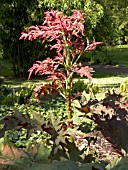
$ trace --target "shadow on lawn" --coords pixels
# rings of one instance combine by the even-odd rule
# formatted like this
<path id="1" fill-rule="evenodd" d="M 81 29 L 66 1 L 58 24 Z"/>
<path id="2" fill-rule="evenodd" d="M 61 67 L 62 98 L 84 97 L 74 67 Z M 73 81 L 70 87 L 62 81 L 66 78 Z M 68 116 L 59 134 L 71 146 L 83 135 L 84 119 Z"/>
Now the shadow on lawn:
<path id="1" fill-rule="evenodd" d="M 44 81 L 46 82 L 46 80 L 39 78 L 38 80 L 37 78 L 35 79 L 27 80 L 27 78 L 25 79 L 17 79 L 13 78 L 9 79 L 7 77 L 4 81 L 3 79 L 2 85 L 4 85 L 14 87 L 22 87 L 36 84 L 41 82 Z"/>
<path id="2" fill-rule="evenodd" d="M 92 77 L 97 78 L 102 78 L 115 76 L 126 77 L 128 76 L 128 67 L 121 66 L 115 65 L 93 65 L 91 66 L 94 70 L 95 71 L 93 75 L 95 75 Z"/>

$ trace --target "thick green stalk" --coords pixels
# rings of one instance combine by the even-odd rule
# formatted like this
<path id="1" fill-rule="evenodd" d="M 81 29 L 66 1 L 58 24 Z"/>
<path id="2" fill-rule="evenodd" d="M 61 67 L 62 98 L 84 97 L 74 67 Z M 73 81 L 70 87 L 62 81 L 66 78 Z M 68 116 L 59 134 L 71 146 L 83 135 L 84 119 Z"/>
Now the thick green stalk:
<path id="1" fill-rule="evenodd" d="M 66 90 L 66 94 L 67 104 L 68 118 L 68 126 L 71 127 L 72 125 L 72 123 L 70 122 L 72 118 L 72 105 L 71 107 L 72 101 L 71 93 L 72 89 L 72 74 L 70 72 L 69 68 L 71 65 L 71 60 L 70 56 L 69 47 L 67 43 L 65 47 L 66 49 L 65 48 L 66 52 L 66 69 L 67 75 Z"/>
<path id="2" fill-rule="evenodd" d="M 72 119 L 72 105 L 71 107 L 72 101 L 71 91 L 72 89 L 72 76 L 71 76 L 69 71 L 67 69 L 67 75 L 69 75 L 68 79 L 67 80 L 67 107 L 68 115 L 67 126 L 68 128 L 72 128 L 72 122 L 73 124 Z M 72 144 L 73 142 L 74 141 L 72 137 L 70 135 L 70 140 L 69 140 Z"/>
<path id="3" fill-rule="evenodd" d="M 72 81 L 72 77 L 69 77 L 67 81 L 67 101 L 68 115 L 68 119 L 71 119 L 72 117 L 72 111 L 71 102 L 72 104 L 71 91 Z"/>
<path id="4" fill-rule="evenodd" d="M 67 76 L 66 85 L 66 92 L 67 108 L 68 116 L 67 114 L 68 118 L 67 116 L 68 120 L 67 118 L 67 128 L 72 128 L 72 105 L 71 107 L 72 103 L 72 98 L 71 94 L 72 90 L 72 75 L 70 69 L 69 69 L 72 63 L 71 60 L 70 51 L 69 46 L 66 40 L 66 38 L 64 35 L 65 50 L 64 48 L 65 62 L 65 68 Z M 71 136 L 70 138 L 70 142 L 73 142 L 73 138 Z"/>

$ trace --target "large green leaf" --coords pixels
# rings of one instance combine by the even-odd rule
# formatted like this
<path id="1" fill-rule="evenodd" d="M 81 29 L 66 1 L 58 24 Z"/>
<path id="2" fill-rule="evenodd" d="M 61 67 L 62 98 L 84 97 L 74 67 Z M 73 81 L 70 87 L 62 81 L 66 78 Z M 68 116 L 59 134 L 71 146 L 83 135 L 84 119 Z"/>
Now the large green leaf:
<path id="1" fill-rule="evenodd" d="M 114 160 L 109 164 L 106 166 L 106 169 L 109 170 L 128 170 L 128 155 L 127 157 L 119 158 L 118 158 Z"/>
<path id="2" fill-rule="evenodd" d="M 35 166 L 28 168 L 23 169 L 26 170 L 78 170 L 78 167 L 76 163 L 71 161 L 62 161 L 64 162 L 58 161 L 54 161 L 50 164 L 36 164 Z"/>
<path id="3" fill-rule="evenodd" d="M 34 166 L 33 167 L 24 169 L 25 170 L 104 170 L 104 168 L 103 168 L 98 164 L 94 163 L 80 164 L 75 163 L 77 162 L 69 161 L 54 161 L 50 164 L 37 164 Z"/>

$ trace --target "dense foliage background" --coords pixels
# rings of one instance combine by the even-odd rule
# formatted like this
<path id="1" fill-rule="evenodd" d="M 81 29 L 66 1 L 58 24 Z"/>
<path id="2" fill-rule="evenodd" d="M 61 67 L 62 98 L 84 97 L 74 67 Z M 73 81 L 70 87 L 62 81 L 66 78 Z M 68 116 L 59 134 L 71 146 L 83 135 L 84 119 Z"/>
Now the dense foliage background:
<path id="1" fill-rule="evenodd" d="M 79 9 L 83 11 L 86 19 L 85 34 L 90 38 L 96 38 L 97 41 L 103 41 L 105 45 L 119 45 L 128 43 L 128 18 L 127 20 L 128 12 L 128 0 L 112 0 L 114 1 L 108 0 L 73 0 L 75 1 L 69 0 L 66 1 L 62 0 L 54 0 L 50 1 L 46 0 L 33 0 L 29 1 L 25 0 L 2 0 L 0 4 L 1 15 L 0 18 L 0 27 L 1 31 L 0 32 L 1 40 L 0 44 L 1 48 L 1 52 L 0 53 L 2 58 L 10 61 L 12 65 L 13 71 L 15 76 L 21 77 L 25 77 L 27 75 L 27 71 L 35 60 L 39 59 L 43 60 L 46 56 L 50 56 L 50 51 L 47 45 L 48 41 L 43 47 L 40 41 L 36 41 L 29 43 L 26 41 L 18 41 L 22 31 L 27 27 L 31 25 L 37 25 L 35 24 L 41 25 L 44 19 L 44 11 L 52 9 L 57 9 L 69 15 L 72 13 L 72 9 Z"/>

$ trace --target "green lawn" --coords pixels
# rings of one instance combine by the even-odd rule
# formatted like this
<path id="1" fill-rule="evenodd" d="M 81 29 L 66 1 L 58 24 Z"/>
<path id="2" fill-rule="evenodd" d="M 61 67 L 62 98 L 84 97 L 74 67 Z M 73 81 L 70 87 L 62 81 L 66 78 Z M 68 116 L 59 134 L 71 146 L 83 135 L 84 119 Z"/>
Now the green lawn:
<path id="1" fill-rule="evenodd" d="M 116 88 L 120 86 L 120 84 L 126 81 L 127 79 L 128 81 L 128 76 L 126 77 L 116 76 L 118 77 L 112 76 L 108 77 L 100 78 L 93 78 L 91 82 L 98 85 L 98 86 L 102 88 L 103 87 L 110 88 L 108 87 L 112 88 L 116 87 Z M 29 80 L 25 79 L 13 79 L 9 80 L 5 80 L 3 83 L 3 85 L 8 85 L 10 87 L 15 88 L 28 86 L 28 87 L 33 85 L 35 84 L 46 83 L 46 80 L 36 79 Z M 85 81 L 83 82 L 89 82 L 89 80 L 87 79 L 80 79 Z M 76 77 L 75 81 L 78 80 Z"/>
<path id="2" fill-rule="evenodd" d="M 126 45 L 122 46 L 110 47 L 108 50 L 108 56 L 110 56 L 112 61 L 112 64 L 116 64 L 126 66 L 128 66 L 128 45 Z"/>
<path id="3" fill-rule="evenodd" d="M 46 82 L 46 81 L 39 79 L 34 79 L 30 80 L 24 79 L 12 79 L 8 80 L 5 80 L 3 83 L 3 85 L 5 85 L 9 86 L 13 88 L 21 87 L 30 86 L 36 84 L 43 83 L 41 82 Z"/>

